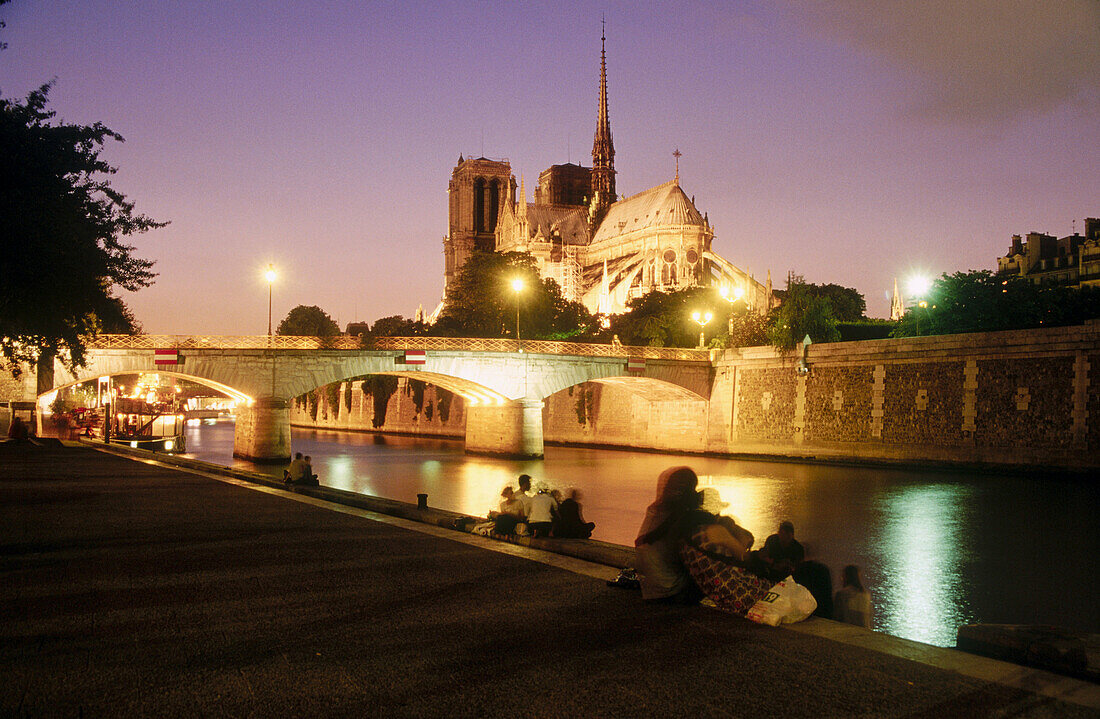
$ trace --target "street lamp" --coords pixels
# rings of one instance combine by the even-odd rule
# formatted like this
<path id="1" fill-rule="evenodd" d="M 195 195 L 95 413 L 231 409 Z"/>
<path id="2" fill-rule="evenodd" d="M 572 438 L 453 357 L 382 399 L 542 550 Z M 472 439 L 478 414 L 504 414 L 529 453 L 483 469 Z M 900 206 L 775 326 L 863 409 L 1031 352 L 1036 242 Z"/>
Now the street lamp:
<path id="1" fill-rule="evenodd" d="M 734 322 L 732 314 L 732 305 L 743 299 L 745 292 L 742 286 L 733 287 L 732 291 L 728 285 L 722 285 L 719 290 L 720 296 L 731 304 L 731 314 L 728 321 L 728 334 L 732 337 L 734 330 Z"/>
<path id="2" fill-rule="evenodd" d="M 276 278 L 276 273 L 272 264 L 269 264 L 265 274 L 265 278 L 269 286 L 269 297 L 268 336 L 272 336 L 272 285 Z"/>
<path id="3" fill-rule="evenodd" d="M 519 343 L 519 350 L 522 351 L 522 347 L 520 333 L 520 304 L 519 295 L 524 287 L 523 279 L 518 277 L 511 280 L 511 287 L 515 293 L 516 313 L 516 335 L 517 343 Z"/>
<path id="4" fill-rule="evenodd" d="M 705 312 L 705 314 L 696 311 L 692 313 L 692 319 L 700 325 L 701 329 L 699 343 L 699 348 L 703 349 L 705 345 L 704 329 L 706 324 L 712 319 L 713 315 L 710 311 Z"/>
<path id="5" fill-rule="evenodd" d="M 924 298 L 930 290 L 933 282 L 928 277 L 921 275 L 914 275 L 909 278 L 907 282 L 907 291 L 910 296 L 920 298 Z"/>

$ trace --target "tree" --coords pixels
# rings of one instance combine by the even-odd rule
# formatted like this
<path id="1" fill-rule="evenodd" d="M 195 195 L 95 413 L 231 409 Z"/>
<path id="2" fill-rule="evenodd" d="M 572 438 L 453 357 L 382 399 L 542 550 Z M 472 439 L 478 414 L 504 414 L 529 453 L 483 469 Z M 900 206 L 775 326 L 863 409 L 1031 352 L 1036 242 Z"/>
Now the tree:
<path id="1" fill-rule="evenodd" d="M 50 83 L 30 92 L 24 101 L 0 98 L 0 215 L 3 219 L 4 246 L 0 256 L 0 353 L 13 366 L 55 354 L 69 367 L 82 366 L 87 342 L 99 331 L 135 324 L 129 311 L 114 293 L 118 289 L 134 291 L 152 284 L 152 262 L 134 256 L 134 248 L 121 240 L 166 225 L 135 212 L 134 205 L 106 179 L 117 170 L 99 157 L 105 142 L 124 138 L 98 122 L 89 126 L 51 122 L 56 112 L 46 109 Z"/>
<path id="2" fill-rule="evenodd" d="M 769 316 L 750 310 L 743 310 L 732 313 L 728 322 L 729 334 L 727 342 L 728 347 L 760 346 L 768 344 L 768 337 L 767 332 L 769 324 Z"/>
<path id="3" fill-rule="evenodd" d="M 1093 287 L 1039 286 L 1022 277 L 995 274 L 987 270 L 943 274 L 935 281 L 923 302 L 910 309 L 894 331 L 893 336 L 911 336 L 993 331 L 1077 324 L 1092 318 L 1100 317 L 1100 291 Z"/>
<path id="4" fill-rule="evenodd" d="M 279 324 L 275 334 L 285 336 L 331 337 L 340 334 L 339 326 L 330 316 L 319 307 L 299 305 L 291 310 L 288 314 Z"/>
<path id="5" fill-rule="evenodd" d="M 372 326 L 369 334 L 373 337 L 401 337 L 418 336 L 424 334 L 424 327 L 422 322 L 417 322 L 400 315 L 379 318 Z"/>
<path id="6" fill-rule="evenodd" d="M 814 296 L 823 298 L 828 300 L 832 307 L 834 316 L 838 322 L 855 322 L 864 318 L 866 311 L 866 302 L 864 296 L 855 289 L 830 283 L 822 285 L 818 284 L 808 284 L 804 285 L 805 290 Z"/>
<path id="7" fill-rule="evenodd" d="M 767 336 L 770 343 L 780 349 L 789 350 L 800 344 L 808 334 L 813 342 L 831 342 L 840 340 L 837 322 L 832 303 L 828 298 L 817 294 L 812 287 L 800 281 L 800 277 L 794 276 L 789 282 L 782 305 L 772 312 L 772 319 L 767 331 Z"/>
<path id="8" fill-rule="evenodd" d="M 432 334 L 471 337 L 516 337 L 518 305 L 520 337 L 528 339 L 575 339 L 590 337 L 599 332 L 597 321 L 580 303 L 566 301 L 555 281 L 540 279 L 533 257 L 527 253 L 474 252 L 449 284 L 445 306 L 431 329 Z M 522 282 L 522 289 L 517 292 L 511 287 L 513 279 Z"/>
<path id="9" fill-rule="evenodd" d="M 802 275 L 790 275 L 787 291 L 777 291 L 776 295 L 785 301 L 791 286 L 798 286 L 801 291 L 813 297 L 818 297 L 828 300 L 832 308 L 834 317 L 840 322 L 856 322 L 865 318 L 866 308 L 866 302 L 864 296 L 855 289 L 845 287 L 835 284 L 821 284 L 807 283 Z"/>
<path id="10" fill-rule="evenodd" d="M 708 325 L 712 333 L 721 332 L 725 327 L 730 305 L 711 288 L 695 287 L 669 292 L 655 290 L 626 302 L 630 311 L 611 317 L 611 332 L 619 337 L 624 344 L 631 345 L 681 347 L 697 347 L 700 327 L 692 318 L 692 312 L 711 313 L 713 317 Z"/>

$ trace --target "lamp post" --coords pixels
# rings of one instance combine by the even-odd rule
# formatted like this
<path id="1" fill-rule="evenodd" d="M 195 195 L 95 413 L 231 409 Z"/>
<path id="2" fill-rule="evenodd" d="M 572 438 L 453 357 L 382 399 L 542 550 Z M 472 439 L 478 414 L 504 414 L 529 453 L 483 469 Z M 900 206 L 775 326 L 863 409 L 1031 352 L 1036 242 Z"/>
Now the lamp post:
<path id="1" fill-rule="evenodd" d="M 522 279 L 517 277 L 511 280 L 511 287 L 515 293 L 516 313 L 516 337 L 520 352 L 522 352 L 522 346 L 520 334 L 520 304 L 519 295 L 524 287 L 524 283 Z"/>
<path id="2" fill-rule="evenodd" d="M 703 349 L 705 345 L 704 329 L 706 324 L 711 320 L 713 316 L 712 312 L 708 311 L 704 313 L 700 313 L 699 311 L 692 312 L 692 319 L 700 325 L 701 329 L 699 343 L 699 349 Z"/>
<path id="3" fill-rule="evenodd" d="M 728 323 L 728 334 L 732 337 L 734 330 L 734 325 L 732 313 L 732 305 L 743 298 L 744 294 L 744 290 L 740 285 L 732 289 L 727 285 L 722 285 L 719 290 L 720 296 L 731 304 L 731 314 Z"/>
<path id="4" fill-rule="evenodd" d="M 276 278 L 276 274 L 273 265 L 269 264 L 265 274 L 265 278 L 269 286 L 269 302 L 268 325 L 268 336 L 272 337 L 272 286 Z"/>

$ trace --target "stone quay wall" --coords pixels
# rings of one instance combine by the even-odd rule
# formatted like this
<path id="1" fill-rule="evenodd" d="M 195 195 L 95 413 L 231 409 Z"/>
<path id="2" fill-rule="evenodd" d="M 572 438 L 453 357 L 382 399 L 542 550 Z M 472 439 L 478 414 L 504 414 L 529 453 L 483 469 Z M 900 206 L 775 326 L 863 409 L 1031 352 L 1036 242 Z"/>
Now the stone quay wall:
<path id="1" fill-rule="evenodd" d="M 708 451 L 804 457 L 926 461 L 1066 467 L 1100 466 L 1100 322 L 1075 327 L 811 345 L 807 354 L 808 373 L 798 372 L 800 353 L 783 355 L 768 347 L 726 352 L 717 362 L 716 388 L 707 412 Z M 728 403 L 718 401 L 720 384 L 733 399 Z"/>

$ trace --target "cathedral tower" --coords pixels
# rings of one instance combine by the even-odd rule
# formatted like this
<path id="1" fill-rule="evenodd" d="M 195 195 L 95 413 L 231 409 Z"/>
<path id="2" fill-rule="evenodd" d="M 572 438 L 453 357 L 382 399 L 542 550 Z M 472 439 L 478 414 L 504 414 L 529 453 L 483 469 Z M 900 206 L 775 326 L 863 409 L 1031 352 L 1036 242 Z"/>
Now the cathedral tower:
<path id="1" fill-rule="evenodd" d="M 614 149 L 608 111 L 605 44 L 605 33 L 601 32 L 601 60 L 597 126 L 595 132 L 592 154 L 593 164 L 591 173 L 593 197 L 592 199 L 594 219 L 597 224 L 606 213 L 608 207 L 616 201 L 614 159 Z"/>
<path id="2" fill-rule="evenodd" d="M 506 203 L 510 203 L 515 194 L 515 183 L 508 160 L 492 160 L 485 158 L 465 159 L 460 155 L 448 186 L 449 204 L 448 234 L 444 239 L 445 269 L 445 288 L 475 250 L 493 251 L 495 247 L 495 232 L 501 211 Z"/>

